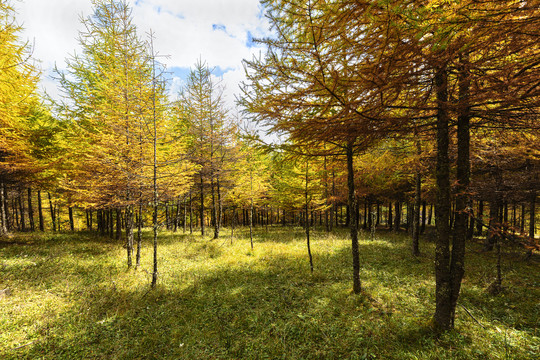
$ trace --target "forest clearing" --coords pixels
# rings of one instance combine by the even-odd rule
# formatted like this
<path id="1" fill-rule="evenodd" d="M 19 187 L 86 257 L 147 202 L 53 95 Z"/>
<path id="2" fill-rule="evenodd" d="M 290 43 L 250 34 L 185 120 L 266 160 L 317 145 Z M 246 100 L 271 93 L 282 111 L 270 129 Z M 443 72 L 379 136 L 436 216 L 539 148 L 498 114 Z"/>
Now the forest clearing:
<path id="1" fill-rule="evenodd" d="M 115 241 L 88 233 L 22 234 L 0 244 L 1 287 L 10 289 L 10 294 L 0 297 L 0 357 L 4 359 L 240 359 L 534 359 L 539 353 L 538 325 L 540 317 L 538 255 L 525 261 L 523 251 L 515 248 L 503 249 L 504 291 L 495 297 L 486 290 L 496 276 L 496 256 L 482 251 L 477 241 L 468 244 L 467 269 L 456 317 L 456 330 L 437 338 L 429 326 L 434 304 L 433 243 L 422 241 L 426 256 L 410 257 L 408 237 L 379 230 L 372 241 L 370 232 L 360 233 L 361 272 L 364 290 L 359 296 L 352 293 L 350 278 L 350 244 L 343 229 L 330 234 L 319 228 L 312 236 L 314 272 L 310 273 L 304 229 L 278 226 L 256 228 L 254 246 L 251 251 L 248 231 L 244 227 L 232 241 L 229 236 L 214 240 L 196 235 L 168 232 L 160 234 L 160 279 L 156 288 L 151 291 L 151 233 L 145 232 L 142 265 L 138 270 L 125 271 L 123 248 Z"/>
<path id="2" fill-rule="evenodd" d="M 0 358 L 16 359 L 143 359 L 539 359 L 540 240 L 538 236 L 540 181 L 540 0 L 226 0 L 12 0 L 0 0 Z"/>

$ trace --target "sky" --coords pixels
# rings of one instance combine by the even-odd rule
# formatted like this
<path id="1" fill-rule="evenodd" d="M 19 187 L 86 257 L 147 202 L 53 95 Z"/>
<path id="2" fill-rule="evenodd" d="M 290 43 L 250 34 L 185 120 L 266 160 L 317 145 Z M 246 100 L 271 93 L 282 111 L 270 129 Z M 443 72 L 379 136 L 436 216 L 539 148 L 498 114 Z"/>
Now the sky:
<path id="1" fill-rule="evenodd" d="M 269 35 L 269 26 L 258 0 L 131 0 L 133 22 L 137 25 L 139 36 L 144 38 L 150 29 L 155 33 L 154 48 L 159 54 L 169 56 L 159 58 L 171 74 L 171 96 L 175 96 L 183 85 L 187 75 L 197 60 L 201 59 L 214 69 L 214 74 L 222 79 L 225 90 L 226 103 L 231 107 L 234 103 L 234 94 L 239 94 L 238 83 L 245 78 L 241 59 L 249 59 L 263 51 L 261 47 L 253 43 L 252 39 Z M 66 68 L 65 58 L 82 51 L 77 40 L 78 32 L 83 29 L 80 19 L 92 15 L 92 0 L 23 0 L 13 2 L 17 12 L 17 22 L 24 27 L 20 37 L 33 45 L 33 58 L 39 61 L 38 65 L 42 71 L 42 88 L 55 99 L 59 93 L 57 85 L 52 77 L 55 64 L 61 70 Z"/>

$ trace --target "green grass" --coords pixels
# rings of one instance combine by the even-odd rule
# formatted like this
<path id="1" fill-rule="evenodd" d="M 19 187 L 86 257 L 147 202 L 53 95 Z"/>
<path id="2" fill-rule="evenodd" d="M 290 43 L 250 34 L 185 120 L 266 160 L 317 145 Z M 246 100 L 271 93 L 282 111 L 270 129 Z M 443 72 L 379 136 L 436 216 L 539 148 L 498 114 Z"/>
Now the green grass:
<path id="1" fill-rule="evenodd" d="M 242 230 L 231 246 L 228 234 L 219 240 L 169 233 L 160 233 L 158 288 L 149 292 L 151 265 L 150 233 L 146 234 L 142 270 L 126 270 L 124 248 L 118 243 L 86 233 L 22 234 L 0 241 L 0 290 L 8 288 L 9 292 L 0 296 L 0 359 L 359 359 L 531 359 L 539 357 L 540 275 L 538 258 L 523 260 L 523 253 L 506 251 L 503 263 L 505 291 L 495 297 L 485 291 L 495 275 L 495 254 L 480 252 L 480 246 L 470 243 L 467 255 L 467 272 L 460 303 L 471 312 L 480 325 L 459 306 L 457 310 L 456 330 L 437 338 L 432 335 L 429 322 L 434 310 L 433 244 L 422 242 L 423 255 L 416 260 L 410 256 L 408 239 L 403 235 L 379 233 L 374 242 L 362 234 L 360 244 L 363 294 L 352 295 L 350 243 L 345 232 L 328 235 L 323 232 L 314 232 L 312 243 L 315 272 L 310 274 L 302 229 L 274 227 L 268 232 L 258 228 L 255 234 L 255 249 L 251 251 L 246 230 Z"/>

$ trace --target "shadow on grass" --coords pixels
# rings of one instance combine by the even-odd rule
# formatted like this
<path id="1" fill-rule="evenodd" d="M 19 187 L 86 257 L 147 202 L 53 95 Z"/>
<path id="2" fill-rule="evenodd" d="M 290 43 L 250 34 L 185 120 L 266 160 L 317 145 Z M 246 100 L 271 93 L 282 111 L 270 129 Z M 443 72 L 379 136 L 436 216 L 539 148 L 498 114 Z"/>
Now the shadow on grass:
<path id="1" fill-rule="evenodd" d="M 50 283 L 69 276 L 77 277 L 85 287 L 67 295 L 71 306 L 36 329 L 36 342 L 5 354 L 6 358 L 162 359 L 240 359 L 339 359 L 470 358 L 473 350 L 477 357 L 489 358 L 489 352 L 482 353 L 482 344 L 472 344 L 467 337 L 451 336 L 441 341 L 434 338 L 428 325 L 431 309 L 426 304 L 433 301 L 428 292 L 432 291 L 431 258 L 426 256 L 417 260 L 408 255 L 407 242 L 399 235 L 386 240 L 362 241 L 360 248 L 365 293 L 358 295 L 351 294 L 350 279 L 350 251 L 347 241 L 333 252 L 316 252 L 317 241 L 313 241 L 316 272 L 310 275 L 305 255 L 261 255 L 254 262 L 241 258 L 238 266 L 221 266 L 205 273 L 181 274 L 181 269 L 174 268 L 171 284 L 162 284 L 150 292 L 144 282 L 134 286 L 123 286 L 114 282 L 127 278 L 117 278 L 119 266 L 111 262 L 111 254 L 118 250 L 116 243 L 98 252 L 107 242 L 86 238 L 68 245 L 60 240 L 42 243 L 48 247 L 38 253 L 57 257 L 57 261 L 36 265 L 37 269 L 43 268 L 38 276 L 28 274 L 37 270 L 25 265 L 5 271 L 15 272 L 28 287 L 40 288 L 43 282 Z M 187 236 L 165 234 L 160 240 L 161 246 L 173 246 L 176 241 L 189 242 L 196 240 Z M 122 271 L 123 275 L 136 277 L 141 273 Z M 12 256 L 20 255 L 20 246 L 14 246 Z M 274 236 L 289 239 L 290 235 L 280 233 Z M 195 248 L 201 247 L 207 240 L 199 240 Z"/>

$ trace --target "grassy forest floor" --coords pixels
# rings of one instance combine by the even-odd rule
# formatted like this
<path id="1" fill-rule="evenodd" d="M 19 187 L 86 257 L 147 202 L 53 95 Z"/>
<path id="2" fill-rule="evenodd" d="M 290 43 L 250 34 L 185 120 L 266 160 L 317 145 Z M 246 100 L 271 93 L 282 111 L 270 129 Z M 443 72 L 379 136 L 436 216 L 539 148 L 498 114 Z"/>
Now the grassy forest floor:
<path id="1" fill-rule="evenodd" d="M 423 255 L 417 259 L 411 257 L 407 236 L 380 232 L 371 242 L 367 233 L 361 235 L 361 276 L 364 294 L 352 295 L 350 244 L 345 230 L 329 235 L 321 231 L 314 232 L 312 242 L 315 271 L 310 274 L 303 229 L 274 227 L 268 231 L 256 229 L 255 248 L 251 252 L 247 229 L 242 229 L 231 245 L 229 234 L 218 240 L 164 232 L 160 234 L 158 287 L 150 292 L 151 270 L 150 232 L 145 234 L 142 270 L 126 270 L 125 252 L 120 243 L 88 233 L 20 234 L 0 242 L 0 359 L 387 359 L 534 359 L 540 355 L 540 262 L 536 256 L 525 261 L 523 251 L 503 250 L 503 294 L 491 295 L 485 291 L 495 276 L 495 253 L 483 253 L 479 244 L 469 243 L 466 261 L 466 273 L 456 319 L 456 330 L 436 339 L 429 326 L 434 307 L 433 243 L 421 242 Z"/>

